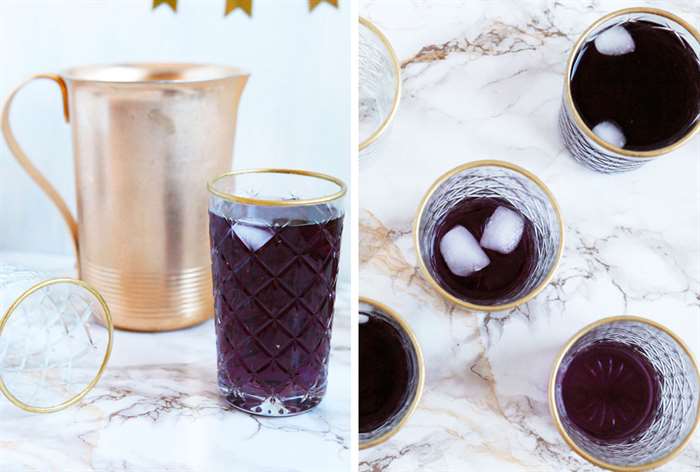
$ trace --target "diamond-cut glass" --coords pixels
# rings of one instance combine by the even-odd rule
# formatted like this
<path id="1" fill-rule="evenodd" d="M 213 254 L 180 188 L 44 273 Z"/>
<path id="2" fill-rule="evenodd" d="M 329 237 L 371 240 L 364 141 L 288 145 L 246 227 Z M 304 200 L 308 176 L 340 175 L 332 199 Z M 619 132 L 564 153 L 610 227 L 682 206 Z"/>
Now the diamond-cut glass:
<path id="1" fill-rule="evenodd" d="M 284 208 L 268 212 L 275 217 L 267 217 L 264 210 L 253 210 L 250 206 L 212 197 L 210 207 L 210 232 L 216 314 L 219 384 L 221 391 L 233 406 L 252 413 L 273 416 L 287 416 L 305 411 L 320 403 L 326 389 L 333 312 L 343 218 L 342 210 L 325 204 L 290 210 L 289 218 L 285 217 Z"/>

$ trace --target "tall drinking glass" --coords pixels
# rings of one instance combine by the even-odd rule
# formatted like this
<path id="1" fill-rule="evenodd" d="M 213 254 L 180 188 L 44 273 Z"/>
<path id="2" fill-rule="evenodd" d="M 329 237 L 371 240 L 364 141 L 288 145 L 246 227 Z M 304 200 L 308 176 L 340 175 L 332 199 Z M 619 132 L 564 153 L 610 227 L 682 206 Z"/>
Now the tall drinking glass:
<path id="1" fill-rule="evenodd" d="M 218 361 L 218 381 L 221 392 L 232 406 L 247 412 L 268 416 L 287 416 L 302 413 L 314 407 L 323 399 L 326 389 L 337 272 L 344 213 L 343 201 L 347 186 L 339 179 L 314 172 L 284 169 L 255 169 L 227 173 L 211 181 L 209 207 L 211 251 L 215 305 Z"/>

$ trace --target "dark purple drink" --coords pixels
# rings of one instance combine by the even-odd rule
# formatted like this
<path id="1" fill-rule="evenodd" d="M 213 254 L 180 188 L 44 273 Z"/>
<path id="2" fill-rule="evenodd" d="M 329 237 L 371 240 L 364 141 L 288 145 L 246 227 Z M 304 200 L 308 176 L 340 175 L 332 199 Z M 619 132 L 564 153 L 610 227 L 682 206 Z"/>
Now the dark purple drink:
<path id="1" fill-rule="evenodd" d="M 276 222 L 269 226 L 258 226 L 242 221 L 232 221 L 210 211 L 210 222 L 218 356 L 219 386 L 229 402 L 237 408 L 265 415 L 282 416 L 300 413 L 317 405 L 325 394 L 342 224 L 342 215 L 320 223 L 301 220 Z"/>
<path id="2" fill-rule="evenodd" d="M 535 261 L 534 250 L 534 236 L 531 222 L 506 201 L 498 198 L 472 198 L 464 200 L 449 211 L 442 221 L 438 222 L 435 234 L 434 266 L 439 283 L 451 292 L 462 298 L 472 301 L 494 300 L 506 297 L 518 291 L 528 279 Z M 490 231 L 495 233 L 490 239 L 499 239 L 499 232 L 510 231 L 512 227 L 507 220 L 520 218 L 519 239 L 511 239 L 512 244 L 508 248 L 496 250 L 486 247 L 483 236 L 488 223 L 497 210 L 499 214 L 504 212 L 508 218 L 503 225 L 495 224 Z M 475 266 L 466 274 L 448 263 L 445 257 L 445 251 L 454 252 L 483 251 L 481 258 L 483 262 Z M 456 243 L 447 249 L 442 245 L 446 235 L 457 227 L 462 227 L 470 233 L 459 238 L 473 238 L 474 246 L 455 238 Z M 510 235 L 506 234 L 506 244 Z"/>
<path id="3" fill-rule="evenodd" d="M 571 80 L 571 91 L 574 104 L 586 125 L 605 141 L 625 149 L 640 151 L 654 150 L 671 145 L 687 134 L 696 124 L 700 111 L 700 63 L 696 54 L 683 37 L 672 29 L 650 21 L 634 20 L 611 26 L 601 32 L 591 41 L 583 45 L 574 63 Z"/>
<path id="4" fill-rule="evenodd" d="M 660 387 L 656 372 L 645 356 L 632 346 L 616 342 L 597 342 L 575 354 L 564 374 L 561 386 L 562 396 L 567 416 L 575 426 L 594 439 L 606 442 L 626 441 L 643 432 L 651 423 L 658 408 Z"/>
<path id="5" fill-rule="evenodd" d="M 367 433 L 373 431 L 387 423 L 388 420 L 398 413 L 405 402 L 409 391 L 410 363 L 408 354 L 401 335 L 393 325 L 380 317 L 361 312 L 360 315 L 366 317 L 366 321 L 359 323 L 359 433 Z"/>

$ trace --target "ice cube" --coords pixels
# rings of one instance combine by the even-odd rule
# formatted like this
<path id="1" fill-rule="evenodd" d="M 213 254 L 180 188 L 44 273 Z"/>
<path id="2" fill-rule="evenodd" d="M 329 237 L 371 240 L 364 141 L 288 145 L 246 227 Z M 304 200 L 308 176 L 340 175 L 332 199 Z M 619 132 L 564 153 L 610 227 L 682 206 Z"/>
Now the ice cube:
<path id="1" fill-rule="evenodd" d="M 522 237 L 525 222 L 523 216 L 517 212 L 503 206 L 498 206 L 487 221 L 480 242 L 481 247 L 496 251 L 502 254 L 509 254 L 517 247 Z"/>
<path id="2" fill-rule="evenodd" d="M 592 131 L 599 137 L 606 142 L 622 149 L 626 143 L 626 138 L 621 128 L 613 121 L 603 121 L 595 126 Z"/>
<path id="3" fill-rule="evenodd" d="M 369 319 L 368 315 L 363 314 L 359 314 L 358 319 L 359 324 L 364 324 L 368 322 L 369 320 Z"/>
<path id="4" fill-rule="evenodd" d="M 251 251 L 255 252 L 262 247 L 274 236 L 274 232 L 269 228 L 247 224 L 238 221 L 232 228 L 233 231 L 237 236 L 247 247 Z"/>
<path id="5" fill-rule="evenodd" d="M 594 41 L 596 49 L 603 55 L 616 56 L 627 54 L 635 51 L 635 44 L 634 40 L 628 31 L 622 26 L 618 25 L 608 29 L 599 34 Z"/>
<path id="6" fill-rule="evenodd" d="M 490 260 L 477 241 L 471 233 L 465 227 L 458 225 L 449 230 L 442 238 L 439 244 L 440 248 L 440 252 L 447 265 L 448 269 L 454 274 L 462 277 L 467 276 L 484 268 L 489 265 Z"/>

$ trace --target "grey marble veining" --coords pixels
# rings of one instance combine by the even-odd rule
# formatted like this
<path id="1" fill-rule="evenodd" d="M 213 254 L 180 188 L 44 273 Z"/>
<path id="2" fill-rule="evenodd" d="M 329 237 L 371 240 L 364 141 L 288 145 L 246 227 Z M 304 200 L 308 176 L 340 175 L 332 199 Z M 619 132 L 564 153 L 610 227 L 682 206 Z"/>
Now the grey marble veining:
<path id="1" fill-rule="evenodd" d="M 0 471 L 48 470 L 78 472 L 97 471 L 222 471 L 241 470 L 257 472 L 283 471 L 292 472 L 347 470 L 350 460 L 350 362 L 349 287 L 341 284 L 338 288 L 327 395 L 318 407 L 309 413 L 287 418 L 264 418 L 246 414 L 231 407 L 219 395 L 216 383 L 216 352 L 214 326 L 212 321 L 181 331 L 153 334 L 115 331 L 113 355 L 103 377 L 94 390 L 79 404 L 61 412 L 47 415 L 36 415 L 22 412 L 0 396 Z M 14 261 L 60 273 L 70 273 L 71 259 L 26 255 L 0 254 L 3 261 Z"/>
<path id="2" fill-rule="evenodd" d="M 423 399 L 414 416 L 390 442 L 360 453 L 361 472 L 419 470 L 440 472 L 474 470 L 513 471 L 599 470 L 574 454 L 564 443 L 549 416 L 546 391 L 553 360 L 567 339 L 586 324 L 605 316 L 632 314 L 657 320 L 681 336 L 697 356 L 700 347 L 700 141 L 697 137 L 683 148 L 630 173 L 611 176 L 594 173 L 576 163 L 565 151 L 556 126 L 569 47 L 589 24 L 607 12 L 633 5 L 649 5 L 668 9 L 696 25 L 700 24 L 700 10 L 693 0 L 674 0 L 663 3 L 602 0 L 440 1 L 365 0 L 359 12 L 380 26 L 391 40 L 402 63 L 403 97 L 391 130 L 378 154 L 360 165 L 360 292 L 394 308 L 412 324 L 425 353 L 427 380 Z M 411 229 L 420 199 L 438 176 L 459 164 L 478 159 L 498 159 L 512 162 L 533 171 L 549 186 L 559 202 L 565 225 L 565 252 L 552 283 L 534 300 L 506 313 L 470 313 L 441 299 L 418 271 Z M 696 434 L 684 452 L 661 470 L 696 471 L 700 465 L 700 437 Z"/>

